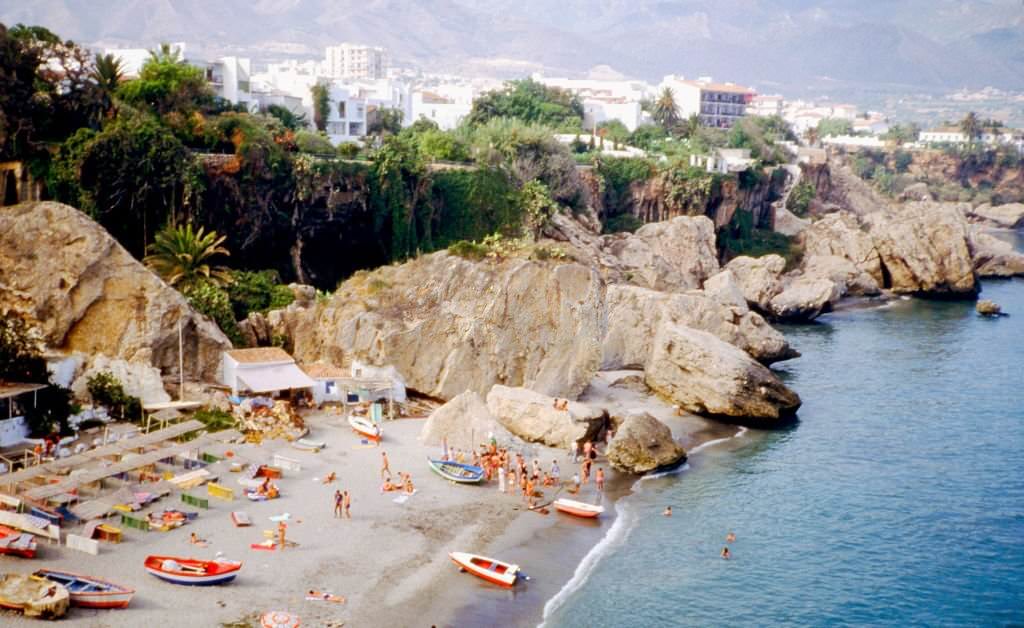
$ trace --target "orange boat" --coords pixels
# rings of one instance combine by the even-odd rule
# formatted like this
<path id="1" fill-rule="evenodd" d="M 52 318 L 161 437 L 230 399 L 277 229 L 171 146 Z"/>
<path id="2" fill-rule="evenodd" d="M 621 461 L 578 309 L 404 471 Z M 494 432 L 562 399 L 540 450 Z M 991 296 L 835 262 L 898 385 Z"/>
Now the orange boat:
<path id="1" fill-rule="evenodd" d="M 553 502 L 554 507 L 561 512 L 575 516 L 585 518 L 595 518 L 605 511 L 602 506 L 589 504 L 569 499 L 561 498 Z"/>
<path id="2" fill-rule="evenodd" d="M 369 418 L 353 415 L 348 418 L 348 423 L 354 431 L 370 440 L 378 442 L 382 439 L 383 433 L 382 428 Z"/>
<path id="3" fill-rule="evenodd" d="M 489 582 L 506 587 L 513 587 L 519 575 L 520 566 L 508 563 L 491 558 L 463 552 L 452 552 L 448 554 L 452 561 L 463 570 Z"/>
<path id="4" fill-rule="evenodd" d="M 5 554 L 18 556 L 26 558 L 34 558 L 37 550 L 37 543 L 33 535 L 6 526 L 0 525 L 0 554 Z"/>

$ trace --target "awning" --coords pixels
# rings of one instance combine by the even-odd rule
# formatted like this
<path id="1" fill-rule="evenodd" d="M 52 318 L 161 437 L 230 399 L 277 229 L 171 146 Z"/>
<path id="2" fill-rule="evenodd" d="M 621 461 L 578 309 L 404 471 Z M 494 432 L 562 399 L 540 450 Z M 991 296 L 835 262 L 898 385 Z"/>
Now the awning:
<path id="1" fill-rule="evenodd" d="M 315 381 L 307 375 L 295 364 L 291 363 L 241 368 L 236 371 L 237 377 L 250 392 L 260 393 L 291 389 L 311 388 L 315 386 Z"/>

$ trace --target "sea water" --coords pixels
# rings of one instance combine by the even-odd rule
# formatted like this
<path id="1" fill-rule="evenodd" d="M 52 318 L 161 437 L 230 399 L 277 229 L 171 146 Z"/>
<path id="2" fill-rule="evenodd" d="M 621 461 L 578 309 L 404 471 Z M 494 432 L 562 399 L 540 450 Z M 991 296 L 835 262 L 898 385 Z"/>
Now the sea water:
<path id="1" fill-rule="evenodd" d="M 989 320 L 975 314 L 973 303 L 900 299 L 884 307 L 832 313 L 811 325 L 783 327 L 783 332 L 804 357 L 777 366 L 783 378 L 804 399 L 797 424 L 781 431 L 751 431 L 693 454 L 687 470 L 673 476 L 639 481 L 634 494 L 618 502 L 619 520 L 568 587 L 546 605 L 546 626 L 972 625 L 996 626 L 1024 624 L 1024 280 L 985 282 L 983 296 L 997 301 L 1012 316 Z M 733 558 L 724 561 L 719 554 L 728 544 Z M 660 514 L 667 505 L 674 507 L 671 518 Z M 736 541 L 725 543 L 728 532 L 736 533 Z"/>

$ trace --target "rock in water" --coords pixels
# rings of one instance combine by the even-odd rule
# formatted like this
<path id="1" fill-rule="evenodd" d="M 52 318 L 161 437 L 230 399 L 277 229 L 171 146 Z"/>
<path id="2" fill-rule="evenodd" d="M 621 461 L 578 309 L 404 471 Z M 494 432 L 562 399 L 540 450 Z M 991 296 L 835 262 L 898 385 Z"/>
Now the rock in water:
<path id="1" fill-rule="evenodd" d="M 178 373 L 178 323 L 182 324 L 184 339 L 184 361 L 186 377 L 210 381 L 216 378 L 222 350 L 230 348 L 230 342 L 213 322 L 193 310 L 181 295 L 138 262 L 99 225 L 74 208 L 54 202 L 38 202 L 0 208 L 0 303 L 30 314 L 39 324 L 47 345 L 54 350 L 71 353 L 76 351 L 152 365 L 167 374 Z"/>
<path id="2" fill-rule="evenodd" d="M 495 385 L 487 395 L 487 407 L 503 426 L 517 436 L 529 442 L 539 442 L 552 447 L 568 448 L 573 441 L 582 442 L 595 439 L 607 420 L 607 413 L 602 409 L 596 409 L 584 404 L 570 401 L 566 411 L 554 408 L 556 399 L 525 388 L 517 388 Z"/>
<path id="3" fill-rule="evenodd" d="M 772 314 L 779 319 L 801 321 L 811 321 L 830 309 L 833 303 L 837 302 L 842 295 L 841 287 L 829 279 L 809 277 L 799 277 L 787 285 L 784 290 L 771 299 L 770 306 Z"/>
<path id="4" fill-rule="evenodd" d="M 424 445 L 441 447 L 447 438 L 448 446 L 465 450 L 474 450 L 492 434 L 500 447 L 514 447 L 519 441 L 499 423 L 491 413 L 481 396 L 473 391 L 465 391 L 432 412 L 423 425 L 419 438 Z"/>
<path id="5" fill-rule="evenodd" d="M 782 384 L 769 369 L 755 361 L 744 352 L 708 333 L 676 324 L 667 324 L 662 326 L 654 340 L 654 349 L 646 374 L 646 382 L 652 389 L 692 412 L 711 415 L 741 423 L 773 425 L 792 417 L 801 405 L 799 396 Z"/>
<path id="6" fill-rule="evenodd" d="M 608 461 L 615 469 L 630 473 L 641 474 L 660 469 L 676 467 L 686 461 L 686 454 L 683 448 L 674 440 L 670 429 L 648 413 L 634 413 L 629 415 L 621 422 L 608 446 L 607 453 Z"/>
<path id="7" fill-rule="evenodd" d="M 967 215 L 996 227 L 1012 229 L 1024 227 L 1024 203 L 1011 203 L 1003 205 L 993 206 L 989 204 L 985 204 L 973 209 L 966 209 Z"/>
<path id="8" fill-rule="evenodd" d="M 894 292 L 946 297 L 973 298 L 979 289 L 968 244 L 968 225 L 962 214 L 957 208 L 937 203 L 910 203 L 897 212 L 871 214 L 866 219 L 870 227 L 870 233 L 888 277 L 888 284 Z"/>
<path id="9" fill-rule="evenodd" d="M 978 314 L 989 316 L 1000 316 L 1002 313 L 1001 306 L 990 300 L 979 300 L 976 305 L 976 310 Z"/>
<path id="10" fill-rule="evenodd" d="M 969 225 L 969 240 L 973 261 L 976 271 L 980 277 L 1003 277 L 1024 276 L 1024 254 L 1017 252 L 1011 244 L 987 233 L 979 225 Z"/>

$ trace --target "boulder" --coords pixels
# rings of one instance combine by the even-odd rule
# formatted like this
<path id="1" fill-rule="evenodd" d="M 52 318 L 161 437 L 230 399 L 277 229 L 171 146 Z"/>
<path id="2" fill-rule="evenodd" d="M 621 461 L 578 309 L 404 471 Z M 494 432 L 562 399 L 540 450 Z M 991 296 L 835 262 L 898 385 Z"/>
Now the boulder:
<path id="1" fill-rule="evenodd" d="M 681 294 L 665 293 L 632 286 L 612 285 L 607 290 L 608 329 L 602 347 L 602 371 L 636 367 L 642 368 L 649 363 L 653 346 L 652 341 L 662 325 L 667 323 L 680 324 L 711 333 L 722 340 L 734 344 L 762 362 L 769 363 L 794 357 L 798 355 L 789 345 L 784 336 L 765 322 L 760 315 L 749 310 L 743 301 L 739 306 L 724 304 L 700 291 L 691 291 Z"/>
<path id="2" fill-rule="evenodd" d="M 298 307 L 305 308 L 309 307 L 315 304 L 316 298 L 316 290 L 314 286 L 296 283 L 292 283 L 287 286 L 292 293 L 294 299 L 291 305 Z"/>
<path id="3" fill-rule="evenodd" d="M 628 283 L 657 290 L 668 290 L 673 291 L 700 288 L 706 278 L 718 272 L 719 268 L 717 257 L 714 223 L 705 216 L 691 217 L 682 216 L 667 221 L 645 224 L 633 234 L 606 237 L 603 249 L 616 259 L 618 270 Z"/>
<path id="4" fill-rule="evenodd" d="M 670 429 L 651 415 L 645 412 L 630 414 L 622 420 L 608 446 L 606 455 L 611 466 L 620 471 L 636 474 L 641 474 L 661 469 L 673 468 L 683 463 L 686 459 L 686 454 L 683 448 L 674 440 Z"/>
<path id="5" fill-rule="evenodd" d="M 1024 203 L 1012 203 L 994 206 L 988 204 L 984 204 L 972 209 L 967 208 L 966 212 L 969 217 L 995 227 L 1013 229 L 1024 227 Z"/>
<path id="6" fill-rule="evenodd" d="M 792 237 L 797 236 L 811 225 L 811 221 L 798 216 L 781 206 L 777 206 L 775 212 L 774 231 Z"/>
<path id="7" fill-rule="evenodd" d="M 662 326 L 654 342 L 654 349 L 650 363 L 645 372 L 647 384 L 655 391 L 689 411 L 743 423 L 774 424 L 792 417 L 801 404 L 799 396 L 788 388 L 767 368 L 754 360 L 744 352 L 708 333 L 676 324 L 667 324 Z"/>
<path id="8" fill-rule="evenodd" d="M 426 420 L 421 430 L 419 439 L 426 446 L 441 447 L 446 440 L 450 447 L 466 450 L 475 450 L 481 442 L 485 442 L 492 434 L 500 447 L 515 447 L 520 442 L 500 424 L 488 408 L 483 398 L 475 391 L 467 391 L 458 395 L 432 412 Z"/>
<path id="9" fill-rule="evenodd" d="M 872 239 L 887 275 L 888 284 L 894 292 L 945 297 L 973 298 L 979 289 L 968 244 L 968 224 L 960 211 L 954 206 L 936 203 L 910 203 L 891 213 L 875 213 L 866 217 Z"/>
<path id="10" fill-rule="evenodd" d="M 80 352 L 149 366 L 177 378 L 179 359 L 178 329 L 180 324 L 184 341 L 185 378 L 216 380 L 222 352 L 232 345 L 214 323 L 191 308 L 183 296 L 138 262 L 99 225 L 75 208 L 53 202 L 35 202 L 0 208 L 0 304 L 21 311 L 37 321 L 49 349 L 64 353 Z"/>
<path id="11" fill-rule="evenodd" d="M 1017 252 L 1011 244 L 988 233 L 980 225 L 970 225 L 968 233 L 971 253 L 975 269 L 979 277 L 1003 277 L 1024 276 L 1024 254 Z"/>
<path id="12" fill-rule="evenodd" d="M 730 271 L 749 305 L 763 312 L 771 312 L 770 301 L 783 289 L 781 277 L 786 265 L 785 259 L 778 255 L 771 254 L 756 258 L 745 256 L 736 257 L 726 265 L 726 270 Z"/>
<path id="13" fill-rule="evenodd" d="M 858 268 L 849 258 L 830 255 L 814 255 L 816 256 L 805 257 L 803 263 L 803 271 L 805 276 L 826 279 L 831 281 L 838 285 L 841 293 L 856 296 L 876 296 L 881 292 L 878 284 L 872 276 Z"/>
<path id="14" fill-rule="evenodd" d="M 276 331 L 290 338 L 294 355 L 299 362 L 324 361 L 344 365 L 356 360 L 372 365 L 393 365 L 402 375 L 408 388 L 445 401 L 469 389 L 483 395 L 495 384 L 527 387 L 552 396 L 576 398 L 591 380 L 601 361 L 601 343 L 605 333 L 604 283 L 595 271 L 576 263 L 542 262 L 519 259 L 472 261 L 440 251 L 402 264 L 359 273 L 342 284 L 331 300 L 303 309 L 276 310 L 269 315 Z"/>
<path id="15" fill-rule="evenodd" d="M 82 370 L 71 384 L 71 389 L 77 399 L 89 399 L 87 384 L 90 377 L 102 372 L 109 372 L 120 382 L 126 394 L 139 398 L 143 404 L 168 402 L 172 399 L 165 389 L 160 371 L 146 362 L 131 362 L 102 355 L 87 356 Z"/>
<path id="16" fill-rule="evenodd" d="M 607 421 L 607 411 L 569 400 L 566 410 L 555 409 L 556 399 L 525 388 L 495 385 L 487 395 L 486 402 L 491 414 L 511 433 L 528 442 L 537 442 L 552 447 L 568 449 L 572 442 L 582 442 L 595 439 Z"/>
<path id="17" fill-rule="evenodd" d="M 929 201 L 934 200 L 932 196 L 927 183 L 921 182 L 917 182 L 906 187 L 899 195 L 899 200 L 904 201 Z"/>
<path id="18" fill-rule="evenodd" d="M 880 258 L 871 236 L 856 215 L 848 212 L 838 212 L 824 217 L 814 222 L 803 234 L 804 254 L 806 258 L 815 257 L 840 257 L 849 260 L 859 270 L 871 276 L 877 285 L 883 284 Z"/>
<path id="19" fill-rule="evenodd" d="M 803 321 L 811 321 L 823 313 L 830 310 L 832 305 L 839 300 L 842 295 L 841 287 L 830 279 L 801 276 L 787 284 L 785 288 L 769 301 L 772 314 L 780 320 Z"/>
<path id="20" fill-rule="evenodd" d="M 1001 306 L 993 301 L 984 299 L 978 301 L 975 306 L 977 313 L 986 316 L 998 316 L 1002 315 Z"/>
<path id="21" fill-rule="evenodd" d="M 272 344 L 273 336 L 273 328 L 266 315 L 260 312 L 250 312 L 245 320 L 240 321 L 238 324 L 239 332 L 246 345 L 250 347 L 269 346 Z"/>
<path id="22" fill-rule="evenodd" d="M 744 294 L 736 281 L 735 277 L 730 270 L 723 270 L 704 281 L 703 290 L 705 295 L 723 305 L 734 308 L 740 312 L 747 312 L 748 306 Z"/>

